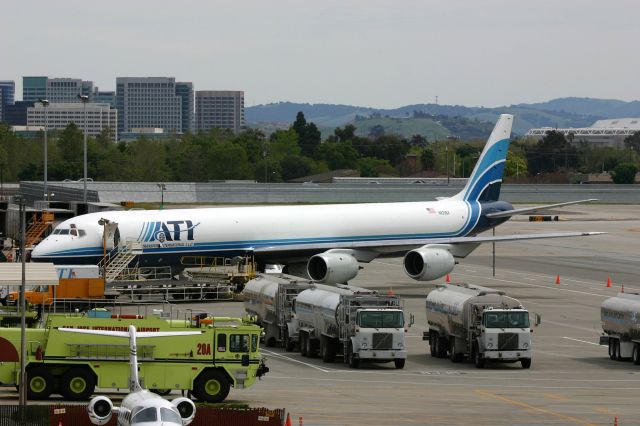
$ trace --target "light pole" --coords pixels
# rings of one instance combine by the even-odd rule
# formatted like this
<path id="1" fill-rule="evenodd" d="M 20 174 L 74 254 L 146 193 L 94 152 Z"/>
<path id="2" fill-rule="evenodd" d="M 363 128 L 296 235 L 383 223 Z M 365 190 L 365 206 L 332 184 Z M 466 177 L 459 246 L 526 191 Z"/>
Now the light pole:
<path id="1" fill-rule="evenodd" d="M 48 181 L 48 144 L 47 135 L 48 119 L 47 110 L 50 103 L 49 100 L 43 99 L 38 99 L 38 102 L 41 103 L 44 109 L 44 171 L 44 178 L 43 182 L 44 190 L 44 196 L 46 201 L 49 201 L 48 190 L 47 191 Z"/>
<path id="2" fill-rule="evenodd" d="M 163 208 L 164 199 L 163 194 L 166 189 L 166 185 L 163 183 L 159 184 L 157 184 L 158 187 L 161 191 L 161 200 L 160 209 L 164 209 Z"/>
<path id="3" fill-rule="evenodd" d="M 84 126 L 84 144 L 83 142 L 84 150 L 84 168 L 83 191 L 83 202 L 87 204 L 87 124 L 86 105 L 89 100 L 88 96 L 79 94 L 78 97 L 83 104 Z"/>
<path id="4" fill-rule="evenodd" d="M 19 299 L 21 321 L 20 372 L 19 395 L 19 404 L 21 408 L 22 415 L 24 415 L 23 411 L 26 406 L 27 401 L 26 356 L 26 309 L 25 294 L 26 280 L 25 247 L 25 200 L 22 196 L 18 196 L 15 200 L 19 203 L 20 217 L 20 249 L 22 269 L 22 275 Z"/>
<path id="5" fill-rule="evenodd" d="M 445 144 L 446 162 L 446 167 L 447 181 L 447 185 L 451 184 L 450 183 L 449 166 L 448 146 L 448 141 L 446 141 Z"/>

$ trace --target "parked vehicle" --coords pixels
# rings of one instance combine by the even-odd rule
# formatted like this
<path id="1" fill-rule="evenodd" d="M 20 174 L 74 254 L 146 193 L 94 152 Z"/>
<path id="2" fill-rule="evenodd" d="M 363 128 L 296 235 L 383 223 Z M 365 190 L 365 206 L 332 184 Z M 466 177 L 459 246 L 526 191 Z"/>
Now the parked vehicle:
<path id="1" fill-rule="evenodd" d="M 503 292 L 484 287 L 466 284 L 451 284 L 437 287 L 428 294 L 426 301 L 426 311 L 428 330 L 423 333 L 423 340 L 429 340 L 431 357 L 445 358 L 448 354 L 453 362 L 461 362 L 466 357 L 472 359 L 478 368 L 484 367 L 486 361 L 521 362 L 523 368 L 530 368 L 532 360 L 532 349 L 529 313 L 517 299 L 506 296 Z M 539 324 L 539 316 L 536 316 L 536 325 Z"/>
<path id="2" fill-rule="evenodd" d="M 618 295 L 604 300 L 601 305 L 601 316 L 602 326 L 604 333 L 600 338 L 600 344 L 608 346 L 608 351 L 610 359 L 615 360 L 622 360 L 631 358 L 636 365 L 640 365 L 640 294 L 634 293 L 619 293 Z"/>

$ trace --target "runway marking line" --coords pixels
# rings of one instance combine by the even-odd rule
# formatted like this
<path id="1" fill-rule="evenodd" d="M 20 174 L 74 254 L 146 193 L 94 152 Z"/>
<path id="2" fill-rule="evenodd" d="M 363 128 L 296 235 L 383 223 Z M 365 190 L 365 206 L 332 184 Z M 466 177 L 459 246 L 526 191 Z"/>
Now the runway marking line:
<path id="1" fill-rule="evenodd" d="M 558 401 L 560 401 L 565 402 L 569 400 L 566 396 L 560 394 L 554 393 L 544 393 L 542 394 L 548 398 Z"/>
<path id="2" fill-rule="evenodd" d="M 535 406 L 534 405 L 519 401 L 506 397 L 497 395 L 484 390 L 476 389 L 476 394 L 481 395 L 504 402 L 508 404 L 539 413 L 546 414 L 555 417 L 573 422 L 573 423 L 594 426 L 594 424 L 582 419 L 567 415 L 543 408 Z"/>
<path id="3" fill-rule="evenodd" d="M 561 337 L 564 339 L 570 340 L 583 343 L 599 346 L 603 346 L 598 343 L 583 340 L 567 337 Z"/>

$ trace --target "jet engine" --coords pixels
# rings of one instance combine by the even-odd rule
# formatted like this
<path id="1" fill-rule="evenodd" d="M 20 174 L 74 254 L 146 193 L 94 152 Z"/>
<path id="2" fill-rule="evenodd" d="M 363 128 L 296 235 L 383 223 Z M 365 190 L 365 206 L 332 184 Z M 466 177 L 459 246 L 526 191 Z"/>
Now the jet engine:
<path id="1" fill-rule="evenodd" d="M 340 251 L 333 251 L 331 250 L 312 256 L 307 263 L 307 273 L 312 280 L 323 284 L 329 284 L 346 283 L 357 275 L 359 270 L 358 260 L 350 254 Z"/>
<path id="2" fill-rule="evenodd" d="M 453 255 L 448 251 L 442 248 L 426 246 L 407 252 L 403 261 L 405 271 L 412 279 L 420 281 L 428 281 L 437 279 L 449 273 L 454 269 L 455 261 Z"/>
<path id="3" fill-rule="evenodd" d="M 107 424 L 110 420 L 112 416 L 113 408 L 113 404 L 111 400 L 107 397 L 103 396 L 98 396 L 91 399 L 88 405 L 87 409 L 90 421 L 96 425 L 103 425 Z"/>
<path id="4" fill-rule="evenodd" d="M 194 403 L 188 398 L 181 397 L 175 399 L 171 401 L 172 403 L 177 409 L 181 417 L 184 426 L 189 425 L 193 420 L 195 416 L 196 412 L 196 408 Z"/>

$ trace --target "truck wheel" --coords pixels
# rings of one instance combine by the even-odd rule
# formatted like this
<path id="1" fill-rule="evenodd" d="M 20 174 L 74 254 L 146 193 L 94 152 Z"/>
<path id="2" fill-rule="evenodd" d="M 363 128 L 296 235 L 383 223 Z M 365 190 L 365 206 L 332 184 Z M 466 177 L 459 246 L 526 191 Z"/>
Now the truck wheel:
<path id="1" fill-rule="evenodd" d="M 464 354 L 456 352 L 455 339 L 455 337 L 451 337 L 450 340 L 449 346 L 450 358 L 453 363 L 458 363 L 462 361 L 464 356 Z"/>
<path id="2" fill-rule="evenodd" d="M 293 352 L 295 346 L 295 342 L 291 340 L 291 338 L 289 336 L 288 331 L 286 331 L 284 336 L 284 340 L 283 345 L 286 351 L 289 352 Z"/>
<path id="3" fill-rule="evenodd" d="M 352 342 L 349 342 L 348 347 L 347 353 L 348 363 L 351 369 L 352 368 L 357 369 L 359 366 L 360 361 L 355 355 L 353 352 Z"/>
<path id="4" fill-rule="evenodd" d="M 447 339 L 444 336 L 440 337 L 439 335 L 438 339 L 437 356 L 439 358 L 445 358 L 447 355 L 448 343 Z"/>
<path id="5" fill-rule="evenodd" d="M 524 358 L 520 360 L 522 361 L 521 362 L 522 368 L 527 369 L 531 368 L 530 367 L 532 362 L 531 358 Z"/>
<path id="6" fill-rule="evenodd" d="M 395 368 L 398 369 L 403 369 L 405 365 L 405 359 L 394 359 Z"/>
<path id="7" fill-rule="evenodd" d="M 308 356 L 307 351 L 307 342 L 306 344 L 307 337 L 307 333 L 303 332 L 300 332 L 299 337 L 300 353 L 303 357 L 307 357 Z"/>
<path id="8" fill-rule="evenodd" d="M 88 400 L 95 390 L 95 379 L 93 373 L 85 368 L 71 368 L 62 376 L 60 384 L 60 394 L 64 396 L 66 400 L 77 401 L 83 401 Z"/>
<path id="9" fill-rule="evenodd" d="M 204 402 L 215 403 L 222 402 L 228 395 L 230 388 L 230 384 L 225 374 L 218 370 L 213 370 L 209 369 L 200 374 L 194 383 L 193 394 L 199 400 Z"/>
<path id="10" fill-rule="evenodd" d="M 48 399 L 53 391 L 53 385 L 54 379 L 51 373 L 45 367 L 35 367 L 27 370 L 27 399 L 40 400 Z"/>
<path id="11" fill-rule="evenodd" d="M 640 365 L 640 346 L 638 343 L 634 343 L 632 359 L 633 359 L 633 363 L 636 365 Z"/>
<path id="12" fill-rule="evenodd" d="M 611 360 L 615 360 L 616 359 L 615 354 L 615 340 L 610 338 L 609 341 L 608 346 L 608 350 L 609 356 Z"/>
<path id="13" fill-rule="evenodd" d="M 430 354 L 432 357 L 436 357 L 437 352 L 436 341 L 437 343 L 437 338 L 435 332 L 431 331 L 429 331 L 429 338 Z"/>
<path id="14" fill-rule="evenodd" d="M 485 365 L 486 360 L 481 356 L 479 349 L 477 344 L 474 344 L 473 351 L 473 357 L 476 368 L 483 368 Z"/>
<path id="15" fill-rule="evenodd" d="M 616 340 L 614 346 L 615 358 L 617 361 L 621 361 L 622 360 L 621 351 L 620 341 L 618 340 Z"/>
<path id="16" fill-rule="evenodd" d="M 336 351 L 336 347 L 334 339 L 323 336 L 321 339 L 321 344 L 322 358 L 323 362 L 329 363 L 333 363 L 335 361 Z"/>
<path id="17" fill-rule="evenodd" d="M 317 354 L 316 340 L 315 342 L 314 338 L 313 340 L 309 334 L 307 334 L 306 343 L 307 349 L 306 347 L 307 356 L 310 358 L 315 358 Z"/>

